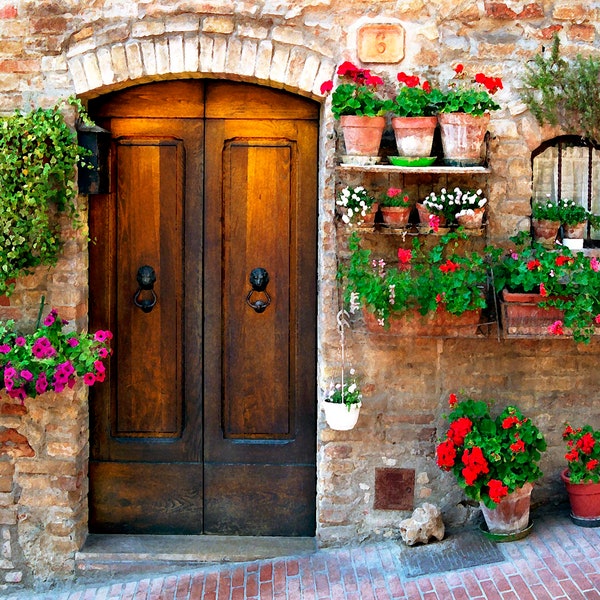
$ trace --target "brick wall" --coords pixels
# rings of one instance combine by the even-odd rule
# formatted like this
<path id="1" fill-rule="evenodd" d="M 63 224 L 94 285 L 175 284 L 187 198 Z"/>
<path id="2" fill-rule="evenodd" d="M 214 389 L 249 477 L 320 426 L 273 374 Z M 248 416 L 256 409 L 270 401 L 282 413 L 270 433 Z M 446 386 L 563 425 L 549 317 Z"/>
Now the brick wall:
<path id="1" fill-rule="evenodd" d="M 368 65 L 392 82 L 397 72 L 436 73 L 447 79 L 458 62 L 504 79 L 504 89 L 497 98 L 503 108 L 491 117 L 491 174 L 485 183 L 490 207 L 489 239 L 504 240 L 528 222 L 531 190 L 530 152 L 557 132 L 539 127 L 518 98 L 519 76 L 526 62 L 559 31 L 565 54 L 594 52 L 600 19 L 594 3 L 554 1 L 459 2 L 334 0 L 295 2 L 269 0 L 204 2 L 135 0 L 104 2 L 73 0 L 67 6 L 57 0 L 0 2 L 0 114 L 52 103 L 75 92 L 85 99 L 137 83 L 180 77 L 222 77 L 268 85 L 319 99 L 319 87 L 343 60 L 356 60 L 357 27 L 368 22 L 400 23 L 405 29 L 404 59 L 398 64 Z M 545 477 L 534 493 L 534 502 L 561 500 L 558 473 L 562 465 L 559 431 L 563 420 L 587 420 L 599 426 L 598 342 L 582 347 L 565 340 L 498 341 L 493 336 L 479 339 L 401 339 L 366 333 L 357 322 L 348 334 L 348 360 L 359 364 L 366 388 L 364 407 L 356 430 L 346 433 L 331 432 L 320 417 L 318 434 L 318 535 L 321 544 L 395 535 L 405 512 L 374 510 L 374 478 L 377 467 L 395 467 L 415 470 L 414 505 L 426 500 L 440 504 L 449 523 L 462 523 L 473 513 L 452 482 L 435 468 L 433 451 L 448 393 L 462 389 L 474 395 L 515 402 L 546 431 L 551 448 L 544 459 Z M 87 533 L 87 406 L 85 390 L 77 389 L 71 395 L 42 397 L 18 407 L 3 399 L 0 411 L 0 587 L 72 573 L 74 553 Z M 334 201 L 337 127 L 324 101 L 320 139 L 319 308 L 319 385 L 322 391 L 339 372 L 339 340 L 335 319 L 340 304 L 335 279 L 337 253 L 343 251 L 343 236 L 337 238 L 333 218 Z M 57 266 L 18 280 L 14 296 L 0 301 L 0 317 L 34 321 L 41 295 L 81 328 L 86 323 L 88 291 L 85 232 L 66 232 L 65 252 Z M 381 179 L 366 177 L 365 185 L 385 186 Z"/>

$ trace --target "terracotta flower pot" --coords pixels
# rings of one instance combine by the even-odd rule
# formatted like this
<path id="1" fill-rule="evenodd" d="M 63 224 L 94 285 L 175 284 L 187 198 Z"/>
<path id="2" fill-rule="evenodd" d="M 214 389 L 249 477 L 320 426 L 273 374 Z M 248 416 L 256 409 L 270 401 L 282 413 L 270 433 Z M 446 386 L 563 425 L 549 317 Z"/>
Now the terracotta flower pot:
<path id="1" fill-rule="evenodd" d="M 437 117 L 433 116 L 429 117 L 392 117 L 391 122 L 394 132 L 399 155 L 407 157 L 425 157 L 430 156 L 432 147 L 434 134 L 437 123 Z"/>
<path id="2" fill-rule="evenodd" d="M 580 239 L 584 238 L 587 224 L 587 221 L 573 225 L 563 225 L 563 232 L 564 238 L 571 239 Z"/>
<path id="3" fill-rule="evenodd" d="M 530 501 L 533 485 L 528 482 L 501 500 L 494 509 L 490 509 L 481 502 L 481 509 L 489 531 L 490 533 L 501 534 L 515 534 L 525 530 L 529 524 Z"/>
<path id="4" fill-rule="evenodd" d="M 386 206 L 382 206 L 381 211 L 384 223 L 399 226 L 404 226 L 408 224 L 409 219 L 412 208 L 411 206 L 405 207 Z"/>
<path id="5" fill-rule="evenodd" d="M 482 163 L 482 147 L 490 118 L 489 112 L 477 117 L 466 113 L 442 113 L 438 115 L 445 163 L 454 166 L 474 166 Z"/>
<path id="6" fill-rule="evenodd" d="M 485 208 L 477 208 L 473 210 L 473 214 L 467 214 L 456 217 L 458 224 L 461 225 L 467 229 L 477 229 L 482 227 Z"/>
<path id="7" fill-rule="evenodd" d="M 575 484 L 571 482 L 568 476 L 568 469 L 564 469 L 561 474 L 561 478 L 565 485 L 569 498 L 571 509 L 571 517 L 575 523 L 585 526 L 600 526 L 600 483 L 581 483 Z"/>
<path id="8" fill-rule="evenodd" d="M 425 205 L 421 203 L 416 203 L 419 218 L 419 222 L 423 225 L 430 226 L 430 216 L 435 213 L 431 213 Z M 439 225 L 442 226 L 446 225 L 446 218 L 442 215 L 438 215 L 439 220 Z"/>
<path id="9" fill-rule="evenodd" d="M 349 409 L 345 403 L 335 403 L 324 401 L 323 404 L 327 423 L 331 429 L 342 431 L 352 430 L 357 423 L 362 403 L 352 404 Z"/>
<path id="10" fill-rule="evenodd" d="M 347 115 L 340 117 L 340 121 L 347 155 L 362 156 L 377 156 L 386 122 L 384 117 L 376 117 Z"/>
<path id="11" fill-rule="evenodd" d="M 550 247 L 554 245 L 558 231 L 560 226 L 560 222 L 543 219 L 532 219 L 534 239 L 544 246 Z"/>

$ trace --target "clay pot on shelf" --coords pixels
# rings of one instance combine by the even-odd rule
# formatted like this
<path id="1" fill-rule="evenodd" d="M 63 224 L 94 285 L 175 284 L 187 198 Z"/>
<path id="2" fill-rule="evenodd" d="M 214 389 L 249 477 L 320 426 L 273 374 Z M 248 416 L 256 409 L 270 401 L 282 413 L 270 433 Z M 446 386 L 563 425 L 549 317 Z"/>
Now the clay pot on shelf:
<path id="1" fill-rule="evenodd" d="M 386 122 L 385 117 L 377 117 L 346 115 L 340 117 L 340 121 L 342 129 L 346 151 L 346 155 L 353 156 L 366 156 L 370 157 L 378 155 L 382 137 Z"/>
<path id="2" fill-rule="evenodd" d="M 434 135 L 437 124 L 437 117 L 432 116 L 430 117 L 392 117 L 391 122 L 395 137 L 399 156 L 408 157 L 430 157 Z"/>
<path id="3" fill-rule="evenodd" d="M 489 112 L 477 117 L 467 113 L 442 113 L 438 115 L 445 164 L 455 166 L 476 166 L 483 163 L 482 150 L 490 118 Z"/>

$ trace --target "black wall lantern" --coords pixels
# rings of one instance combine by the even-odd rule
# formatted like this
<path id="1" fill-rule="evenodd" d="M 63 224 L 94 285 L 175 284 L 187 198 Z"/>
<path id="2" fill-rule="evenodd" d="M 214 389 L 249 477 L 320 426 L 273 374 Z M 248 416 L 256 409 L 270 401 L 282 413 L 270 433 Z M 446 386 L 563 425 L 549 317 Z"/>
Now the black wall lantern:
<path id="1" fill-rule="evenodd" d="M 91 155 L 86 158 L 87 166 L 80 166 L 78 170 L 78 183 L 79 193 L 86 194 L 103 194 L 110 193 L 109 154 L 111 138 L 111 132 L 98 126 L 89 126 L 78 123 L 77 130 L 78 142 L 80 146 L 91 151 Z"/>

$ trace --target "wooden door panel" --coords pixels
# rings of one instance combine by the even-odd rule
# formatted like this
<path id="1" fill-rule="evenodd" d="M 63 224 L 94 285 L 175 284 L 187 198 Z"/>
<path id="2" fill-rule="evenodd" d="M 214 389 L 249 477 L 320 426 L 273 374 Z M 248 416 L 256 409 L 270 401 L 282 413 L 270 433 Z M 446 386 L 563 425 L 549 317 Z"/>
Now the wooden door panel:
<path id="1" fill-rule="evenodd" d="M 225 145 L 223 156 L 224 183 L 223 188 L 223 229 L 225 236 L 223 270 L 224 288 L 223 322 L 228 324 L 224 331 L 223 350 L 223 429 L 225 438 L 245 439 L 276 439 L 289 438 L 291 425 L 289 366 L 290 329 L 289 325 L 290 311 L 290 212 L 292 207 L 291 182 L 295 177 L 290 168 L 295 144 L 266 139 L 238 140 Z M 256 267 L 264 268 L 271 275 L 266 290 L 270 298 L 270 305 L 259 314 L 245 302 L 250 289 L 249 274 Z M 266 301 L 267 295 L 254 291 L 249 302 Z"/>
<path id="2" fill-rule="evenodd" d="M 202 306 L 201 281 L 202 273 L 197 263 L 183 264 L 183 252 L 201 256 L 202 215 L 201 210 L 201 147 L 203 136 L 203 121 L 167 119 L 119 119 L 103 122 L 115 139 L 112 171 L 115 177 L 112 194 L 93 198 L 90 207 L 90 233 L 96 243 L 90 245 L 91 320 L 99 327 L 111 329 L 116 334 L 109 381 L 93 390 L 91 421 L 91 452 L 93 460 L 146 461 L 196 461 L 200 459 L 202 443 L 201 405 L 202 399 L 202 370 L 199 358 L 202 354 L 201 322 L 193 316 Z M 155 289 L 159 301 L 149 314 L 134 306 L 133 298 L 137 289 L 136 270 L 143 265 L 153 266 L 157 274 Z M 184 371 L 182 365 L 184 346 L 197 363 Z M 191 224 L 185 227 L 186 216 Z"/>
<path id="3" fill-rule="evenodd" d="M 183 417 L 181 356 L 183 275 L 182 268 L 183 234 L 182 217 L 184 148 L 181 140 L 127 138 L 119 141 L 116 148 L 118 181 L 117 194 L 117 316 L 120 334 L 117 338 L 118 374 L 116 399 L 111 422 L 112 435 L 116 437 L 180 437 Z M 153 291 L 157 299 L 155 307 L 149 312 L 144 312 L 132 302 L 138 286 L 136 279 L 138 268 L 149 265 L 157 272 Z M 153 298 L 150 291 L 141 291 L 138 300 L 151 302 Z M 135 198 L 143 189 L 143 200 Z"/>
<path id="4" fill-rule="evenodd" d="M 212 150 L 207 149 L 205 177 L 206 222 L 222 224 L 205 231 L 205 264 L 222 263 L 222 268 L 205 272 L 205 341 L 216 351 L 205 354 L 205 482 L 204 497 L 205 531 L 250 535 L 258 531 L 264 535 L 314 535 L 315 520 L 316 451 L 315 442 L 316 402 L 315 386 L 316 220 L 316 124 L 309 121 L 224 119 L 207 119 L 206 129 Z M 246 304 L 250 271 L 257 266 L 269 271 L 271 304 L 260 314 Z"/>
<path id="5" fill-rule="evenodd" d="M 205 464 L 205 486 L 209 492 L 206 496 L 204 509 L 205 513 L 205 533 L 227 535 L 302 536 L 314 536 L 315 520 L 315 471 L 313 465 L 254 465 L 252 469 L 247 465 L 221 465 Z"/>
<path id="6" fill-rule="evenodd" d="M 202 465 L 191 463 L 145 463 L 93 462 L 90 465 L 90 497 L 94 499 L 90 512 L 90 531 L 100 531 L 104 533 L 183 534 L 199 534 L 202 530 L 199 508 L 202 504 Z"/>

